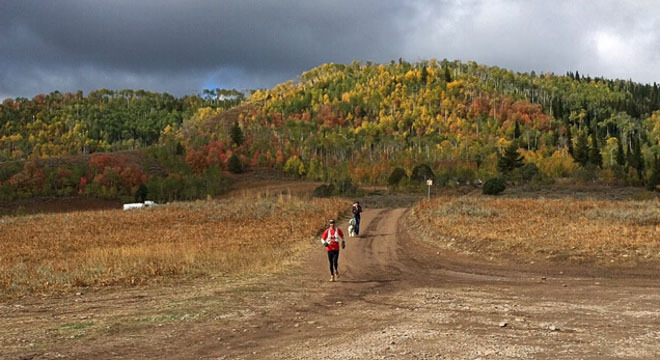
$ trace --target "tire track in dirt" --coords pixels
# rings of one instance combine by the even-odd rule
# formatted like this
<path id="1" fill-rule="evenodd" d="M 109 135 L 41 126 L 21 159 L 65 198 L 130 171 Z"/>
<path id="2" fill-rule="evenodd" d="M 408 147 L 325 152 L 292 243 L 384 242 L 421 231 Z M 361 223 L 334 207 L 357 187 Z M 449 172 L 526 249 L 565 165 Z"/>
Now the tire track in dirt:
<path id="1" fill-rule="evenodd" d="M 347 247 L 340 251 L 339 266 L 341 276 L 337 282 L 329 282 L 329 266 L 325 249 L 314 250 L 304 268 L 304 277 L 295 283 L 304 294 L 302 299 L 294 304 L 288 304 L 274 312 L 264 312 L 263 317 L 244 325 L 251 331 L 239 335 L 226 331 L 222 335 L 223 344 L 206 344 L 194 351 L 193 356 L 206 359 L 205 354 L 216 354 L 223 353 L 226 359 L 275 358 L 291 358 L 291 354 L 282 351 L 292 345 L 295 351 L 296 344 L 327 337 L 327 332 L 334 328 L 337 320 L 335 312 L 350 304 L 356 304 L 368 308 L 371 301 L 365 298 L 376 294 L 383 294 L 402 289 L 401 278 L 404 272 L 405 266 L 400 257 L 400 246 L 397 240 L 399 220 L 403 217 L 406 209 L 370 209 L 363 211 L 360 236 L 355 238 L 346 237 Z M 350 316 L 342 320 L 367 331 L 373 326 L 373 322 L 360 320 L 361 316 L 354 317 Z M 274 330 L 272 325 L 279 326 Z"/>
<path id="2" fill-rule="evenodd" d="M 356 238 L 348 238 L 349 250 L 345 252 L 347 274 L 350 281 L 370 282 L 399 281 L 398 277 L 401 273 L 401 266 L 397 250 L 398 246 L 396 242 L 396 224 L 403 211 L 397 209 L 377 209 L 374 214 L 364 216 L 367 221 L 360 237 Z"/>

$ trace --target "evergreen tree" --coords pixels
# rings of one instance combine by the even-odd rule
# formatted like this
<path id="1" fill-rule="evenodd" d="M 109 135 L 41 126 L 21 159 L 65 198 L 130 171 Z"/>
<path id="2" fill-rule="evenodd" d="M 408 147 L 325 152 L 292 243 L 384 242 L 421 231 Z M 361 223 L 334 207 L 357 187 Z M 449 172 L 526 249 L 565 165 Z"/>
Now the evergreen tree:
<path id="1" fill-rule="evenodd" d="M 644 162 L 643 157 L 641 152 L 640 141 L 638 140 L 634 140 L 633 143 L 633 151 L 632 155 L 634 164 L 634 166 L 637 170 L 639 178 L 641 179 L 643 178 L 644 166 Z"/>
<path id="2" fill-rule="evenodd" d="M 626 161 L 625 154 L 623 150 L 622 142 L 620 139 L 616 139 L 618 140 L 617 145 L 616 161 L 618 165 L 623 166 L 625 165 Z"/>
<path id="3" fill-rule="evenodd" d="M 514 139 L 518 139 L 521 135 L 520 126 L 519 128 L 519 124 L 516 120 L 514 130 Z"/>
<path id="4" fill-rule="evenodd" d="M 445 66 L 445 70 L 444 74 L 445 78 L 445 82 L 450 83 L 448 82 L 452 82 L 452 79 L 449 70 L 447 66 Z"/>
<path id="5" fill-rule="evenodd" d="M 147 186 L 143 183 L 141 183 L 137 189 L 134 196 L 135 197 L 135 201 L 140 202 L 145 202 L 148 195 L 148 190 Z"/>
<path id="6" fill-rule="evenodd" d="M 599 167 L 602 167 L 602 155 L 601 155 L 599 146 L 598 141 L 597 132 L 595 129 L 592 133 L 592 142 L 589 157 L 589 161 L 593 164 Z"/>
<path id="7" fill-rule="evenodd" d="M 656 153 L 654 157 L 653 167 L 650 179 L 649 180 L 648 186 L 649 190 L 656 191 L 660 191 L 660 159 Z"/>
<path id="8" fill-rule="evenodd" d="M 232 142 L 236 144 L 237 146 L 241 146 L 244 142 L 244 135 L 238 123 L 239 122 L 235 122 L 230 130 L 230 136 L 232 140 Z"/>
<path id="9" fill-rule="evenodd" d="M 567 125 L 566 137 L 567 135 L 567 145 L 569 154 L 573 156 L 574 154 L 573 142 L 570 124 L 568 127 Z"/>
<path id="10" fill-rule="evenodd" d="M 584 131 L 580 131 L 577 138 L 573 154 L 574 160 L 583 166 L 586 166 L 589 161 L 589 147 L 587 135 Z"/>
<path id="11" fill-rule="evenodd" d="M 228 159 L 227 168 L 230 172 L 237 174 L 243 172 L 243 165 L 239 157 L 235 154 L 234 154 Z"/>
<path id="12" fill-rule="evenodd" d="M 421 81 L 422 85 L 426 85 L 428 76 L 428 72 L 426 67 L 427 66 L 423 65 L 421 71 Z"/>
<path id="13" fill-rule="evenodd" d="M 593 118 L 590 111 L 586 110 L 585 112 L 584 123 L 588 128 L 591 128 L 592 124 L 591 123 Z M 586 107 L 586 104 L 585 105 Z"/>
<path id="14" fill-rule="evenodd" d="M 552 136 L 550 139 L 550 144 L 553 148 L 554 147 L 558 146 L 559 142 L 559 133 L 556 129 L 554 132 L 553 130 Z"/>
<path id="15" fill-rule="evenodd" d="M 504 154 L 498 159 L 498 170 L 502 173 L 506 174 L 509 173 L 515 169 L 523 166 L 523 161 L 522 157 L 518 152 L 519 147 L 516 141 L 513 141 L 505 150 Z"/>

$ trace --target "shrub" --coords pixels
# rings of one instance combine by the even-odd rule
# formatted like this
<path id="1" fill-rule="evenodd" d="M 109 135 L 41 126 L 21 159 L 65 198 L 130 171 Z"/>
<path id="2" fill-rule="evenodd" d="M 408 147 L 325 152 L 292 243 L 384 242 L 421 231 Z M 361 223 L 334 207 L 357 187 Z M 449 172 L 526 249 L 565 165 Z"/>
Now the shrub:
<path id="1" fill-rule="evenodd" d="M 173 201 L 180 198 L 183 191 L 184 187 L 183 177 L 179 174 L 169 174 L 168 177 L 164 178 L 161 183 L 162 193 L 163 198 L 158 200 L 165 202 Z"/>
<path id="2" fill-rule="evenodd" d="M 396 186 L 405 178 L 407 178 L 407 175 L 404 169 L 398 167 L 393 170 L 388 179 L 388 184 L 391 186 Z"/>
<path id="3" fill-rule="evenodd" d="M 338 182 L 335 188 L 337 191 L 338 195 L 353 195 L 357 192 L 357 187 L 353 184 L 350 177 L 345 177 L 344 179 Z"/>
<path id="4" fill-rule="evenodd" d="M 213 197 L 219 195 L 228 191 L 230 184 L 227 178 L 223 174 L 221 168 L 218 166 L 210 166 L 206 171 L 204 175 L 203 179 L 205 183 L 205 191 L 204 196 L 209 195 Z"/>
<path id="5" fill-rule="evenodd" d="M 573 174 L 574 178 L 582 182 L 592 182 L 596 181 L 597 177 L 597 166 L 590 164 L 588 164 L 584 167 L 580 167 L 575 170 Z"/>
<path id="6" fill-rule="evenodd" d="M 527 182 L 530 181 L 536 177 L 540 172 L 536 164 L 532 163 L 526 163 L 521 169 L 521 174 L 522 180 Z"/>
<path id="7" fill-rule="evenodd" d="M 323 184 L 314 189 L 313 194 L 314 197 L 329 197 L 333 195 L 335 191 L 335 188 L 333 184 Z"/>
<path id="8" fill-rule="evenodd" d="M 283 170 L 288 173 L 301 177 L 305 175 L 305 168 L 304 164 L 300 158 L 295 155 L 291 157 L 285 162 Z"/>
<path id="9" fill-rule="evenodd" d="M 489 179 L 484 183 L 483 188 L 483 194 L 488 195 L 497 195 L 504 191 L 506 189 L 506 185 L 504 180 L 501 178 L 498 177 Z"/>
<path id="10" fill-rule="evenodd" d="M 499 216 L 499 212 L 491 208 L 480 205 L 478 199 L 474 198 L 460 198 L 443 205 L 437 209 L 435 215 L 440 216 L 459 216 L 482 217 L 486 218 L 491 217 Z"/>
<path id="11" fill-rule="evenodd" d="M 455 171 L 455 180 L 459 182 L 461 184 L 466 184 L 470 181 L 474 180 L 475 178 L 475 171 L 472 169 L 468 167 L 457 167 Z"/>
<path id="12" fill-rule="evenodd" d="M 432 170 L 429 165 L 425 164 L 420 164 L 415 167 L 412 172 L 410 179 L 414 181 L 424 181 L 428 179 L 435 179 L 435 176 Z"/>
<path id="13" fill-rule="evenodd" d="M 443 174 L 438 174 L 438 175 L 435 180 L 434 183 L 435 186 L 441 186 L 439 187 L 445 186 L 448 184 L 451 179 L 451 176 L 447 173 L 441 173 Z"/>

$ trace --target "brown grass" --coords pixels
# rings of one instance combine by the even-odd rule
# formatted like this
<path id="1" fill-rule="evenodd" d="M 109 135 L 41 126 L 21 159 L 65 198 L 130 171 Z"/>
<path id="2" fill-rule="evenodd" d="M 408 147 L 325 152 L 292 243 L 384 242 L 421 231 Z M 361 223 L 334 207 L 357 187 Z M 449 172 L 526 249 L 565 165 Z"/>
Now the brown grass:
<path id="1" fill-rule="evenodd" d="M 542 257 L 549 260 L 606 263 L 660 262 L 660 201 L 619 201 L 560 199 L 521 199 L 482 197 L 443 197 L 428 201 L 424 201 L 415 206 L 410 216 L 410 221 L 421 236 L 440 245 L 467 252 L 513 259 Z"/>
<path id="2" fill-rule="evenodd" d="M 36 292 L 52 292 L 80 286 L 130 285 L 180 276 L 199 276 L 264 272 L 276 271 L 296 259 L 299 254 L 313 244 L 319 229 L 330 219 L 351 205 L 347 200 L 331 199 L 304 199 L 288 195 L 271 196 L 248 196 L 216 201 L 203 201 L 170 204 L 154 208 L 129 211 L 113 210 L 0 218 L 0 290 L 7 295 L 18 295 Z"/>

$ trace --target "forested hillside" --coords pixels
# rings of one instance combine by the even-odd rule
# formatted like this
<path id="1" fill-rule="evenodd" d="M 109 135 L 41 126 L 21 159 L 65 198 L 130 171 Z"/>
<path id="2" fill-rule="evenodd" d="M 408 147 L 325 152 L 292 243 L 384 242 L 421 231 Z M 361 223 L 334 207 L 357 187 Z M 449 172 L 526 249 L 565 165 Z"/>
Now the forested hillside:
<path id="1" fill-rule="evenodd" d="M 0 161 L 46 158 L 50 157 L 135 149 L 150 145 L 158 141 L 162 131 L 168 126 L 177 128 L 187 119 L 197 116 L 206 117 L 241 103 L 244 97 L 244 93 L 226 89 L 205 90 L 203 96 L 194 95 L 178 98 L 166 93 L 157 93 L 141 90 L 125 90 L 117 91 L 102 89 L 90 92 L 86 97 L 81 91 L 74 93 L 61 93 L 56 91 L 46 95 L 40 94 L 30 100 L 25 98 L 5 99 L 0 106 Z"/>
<path id="2" fill-rule="evenodd" d="M 115 91 L 102 89 L 83 96 L 82 92 L 63 94 L 57 91 L 46 95 L 37 95 L 31 100 L 23 98 L 7 99 L 0 106 L 0 199 L 5 201 L 42 196 L 70 196 L 81 195 L 108 198 L 138 199 L 146 197 L 161 201 L 180 199 L 194 199 L 223 192 L 227 184 L 218 167 L 202 173 L 194 173 L 185 162 L 185 150 L 181 141 L 158 145 L 159 140 L 177 132 L 243 102 L 245 94 L 235 90 L 217 89 L 204 91 L 203 96 L 195 95 L 176 98 L 171 95 L 138 90 Z"/>
<path id="3" fill-rule="evenodd" d="M 385 65 L 355 62 L 349 65 L 325 64 L 302 74 L 299 81 L 280 84 L 271 90 L 255 92 L 250 98 L 256 109 L 241 119 L 248 143 L 246 151 L 254 163 L 276 166 L 313 178 L 323 179 L 349 176 L 357 183 L 385 183 L 395 167 L 401 167 L 411 176 L 419 164 L 427 164 L 442 181 L 484 179 L 502 174 L 546 181 L 564 177 L 637 185 L 656 181 L 652 177 L 660 150 L 660 93 L 657 85 L 644 85 L 629 81 L 584 77 L 575 72 L 560 76 L 552 74 L 518 73 L 496 67 L 489 67 L 470 62 L 466 63 L 430 60 L 413 64 L 402 61 Z M 524 161 L 508 170 L 500 159 L 507 149 L 522 156 Z"/>
<path id="4" fill-rule="evenodd" d="M 0 169 L 0 195 L 9 198 L 51 193 L 59 177 L 67 177 L 68 193 L 90 194 L 90 183 L 93 196 L 131 196 L 144 183 L 150 198 L 167 199 L 202 197 L 224 170 L 239 172 L 248 167 L 273 167 L 306 178 L 344 184 L 406 184 L 414 186 L 433 176 L 439 186 L 503 177 L 505 181 L 551 183 L 563 178 L 567 181 L 655 187 L 660 183 L 660 91 L 657 86 L 629 81 L 586 77 L 575 72 L 564 75 L 523 73 L 471 63 L 429 60 L 412 64 L 401 60 L 387 64 L 353 62 L 349 65 L 325 64 L 304 73 L 295 81 L 282 83 L 269 90 L 254 91 L 246 101 L 238 92 L 205 91 L 204 95 L 175 98 L 169 95 L 127 90 L 117 92 L 102 90 L 87 95 L 58 93 L 27 99 L 5 100 L 0 109 L 0 151 L 3 159 L 34 159 L 28 163 Z M 150 147 L 142 152 L 164 170 L 154 175 L 136 165 L 122 176 L 122 161 L 95 157 L 88 165 L 73 172 L 65 168 L 51 169 L 49 174 L 40 175 L 39 158 L 53 156 Z"/>

